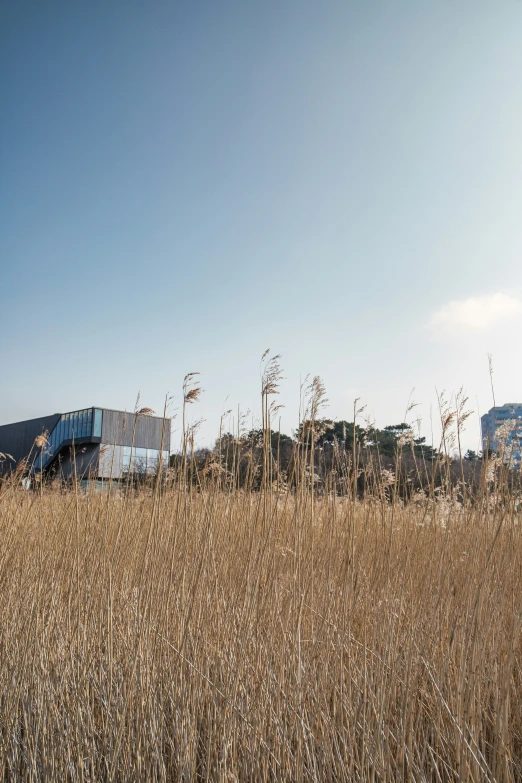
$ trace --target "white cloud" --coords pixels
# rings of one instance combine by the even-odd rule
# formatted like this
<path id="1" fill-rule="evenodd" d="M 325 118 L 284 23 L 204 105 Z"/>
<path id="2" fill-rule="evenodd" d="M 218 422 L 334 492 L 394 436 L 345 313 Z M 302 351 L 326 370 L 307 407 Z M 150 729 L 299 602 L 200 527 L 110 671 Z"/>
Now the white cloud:
<path id="1" fill-rule="evenodd" d="M 488 295 L 473 297 L 463 300 L 457 300 L 451 301 L 443 306 L 434 313 L 428 325 L 433 333 L 452 334 L 458 334 L 474 332 L 483 332 L 500 323 L 514 318 L 522 312 L 522 302 L 517 298 L 501 293 L 495 293 Z"/>

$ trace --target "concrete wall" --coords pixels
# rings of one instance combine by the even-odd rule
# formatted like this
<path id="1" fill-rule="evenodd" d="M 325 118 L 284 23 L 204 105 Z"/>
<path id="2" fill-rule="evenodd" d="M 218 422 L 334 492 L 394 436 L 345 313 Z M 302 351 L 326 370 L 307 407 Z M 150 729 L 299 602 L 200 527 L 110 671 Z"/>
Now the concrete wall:
<path id="1" fill-rule="evenodd" d="M 171 423 L 170 419 L 164 419 L 153 416 L 136 416 L 135 414 L 103 409 L 102 435 L 101 440 L 103 444 L 112 445 L 131 446 L 161 450 L 162 446 L 162 434 L 164 430 L 163 450 L 170 450 L 170 429 Z"/>
<path id="2" fill-rule="evenodd" d="M 0 426 L 0 452 L 14 456 L 14 463 L 10 461 L 5 461 L 0 464 L 0 472 L 2 472 L 2 464 L 5 472 L 9 470 L 22 459 L 28 456 L 33 446 L 36 437 L 46 431 L 49 432 L 53 429 L 61 414 L 54 414 L 49 416 L 28 420 L 11 424 Z"/>

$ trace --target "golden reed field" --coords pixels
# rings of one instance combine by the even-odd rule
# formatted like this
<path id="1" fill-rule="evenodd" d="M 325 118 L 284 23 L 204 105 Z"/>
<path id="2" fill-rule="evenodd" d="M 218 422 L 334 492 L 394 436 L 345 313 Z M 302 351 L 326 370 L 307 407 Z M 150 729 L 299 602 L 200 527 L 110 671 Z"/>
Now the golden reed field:
<path id="1" fill-rule="evenodd" d="M 361 494 L 349 475 L 358 476 L 356 448 L 341 492 L 314 480 L 314 439 L 296 455 L 294 482 L 280 483 L 271 450 L 262 449 L 260 486 L 225 480 L 215 455 L 206 458 L 206 469 L 199 469 L 188 440 L 168 477 L 85 494 L 78 486 L 42 485 L 26 493 L 15 478 L 0 485 L 0 770 L 5 781 L 516 781 L 522 779 L 522 658 L 521 641 L 522 538 L 516 494 L 504 465 L 483 463 L 474 497 L 438 486 L 405 497 L 396 491 L 388 468 Z"/>

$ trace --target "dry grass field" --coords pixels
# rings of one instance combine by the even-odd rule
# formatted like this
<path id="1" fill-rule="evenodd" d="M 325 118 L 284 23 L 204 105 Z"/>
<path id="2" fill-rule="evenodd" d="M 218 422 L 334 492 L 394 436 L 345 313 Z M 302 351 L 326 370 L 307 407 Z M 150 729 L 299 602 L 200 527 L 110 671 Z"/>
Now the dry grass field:
<path id="1" fill-rule="evenodd" d="M 470 505 L 429 500 L 405 504 L 370 496 L 362 500 L 325 493 L 227 490 L 209 482 L 205 487 L 153 486 L 136 491 L 83 494 L 79 490 L 24 492 L 13 482 L 0 488 L 0 766 L 5 781 L 342 781 L 513 781 L 522 779 L 522 657 L 520 643 L 522 563 L 521 529 L 514 503 L 492 503 L 490 497 Z"/>
<path id="2" fill-rule="evenodd" d="M 325 449 L 316 448 L 324 390 L 317 377 L 308 387 L 301 421 L 305 422 L 290 461 L 291 475 L 280 470 L 280 440 L 269 433 L 281 371 L 275 357 L 267 360 L 262 378 L 262 437 L 257 454 L 237 435 L 209 454 L 204 465 L 194 457 L 193 430 L 186 425 L 186 406 L 197 401 L 200 392 L 194 372 L 184 378 L 182 448 L 167 474 L 141 483 L 130 477 L 124 486 L 109 482 L 105 492 L 83 492 L 79 485 L 48 482 L 29 492 L 20 487 L 20 474 L 0 485 L 0 768 L 5 781 L 498 781 L 522 781 L 522 542 L 518 508 L 519 480 L 502 455 L 481 462 L 468 485 L 462 461 L 448 460 L 448 447 L 460 441 L 466 399 L 457 394 L 455 411 L 441 404 L 442 441 L 435 460 L 428 464 L 412 440 L 409 470 L 401 465 L 409 444 L 399 441 L 394 470 L 383 468 L 379 453 L 331 448 L 328 464 Z"/>

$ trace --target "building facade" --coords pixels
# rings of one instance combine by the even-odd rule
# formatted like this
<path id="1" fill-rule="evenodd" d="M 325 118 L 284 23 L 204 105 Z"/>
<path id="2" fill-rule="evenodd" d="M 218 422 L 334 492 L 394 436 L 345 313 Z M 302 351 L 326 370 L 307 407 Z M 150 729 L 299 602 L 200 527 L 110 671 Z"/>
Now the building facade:
<path id="1" fill-rule="evenodd" d="M 521 456 L 522 430 L 522 403 L 508 403 L 501 406 L 494 407 L 481 417 L 481 426 L 483 449 L 488 449 L 496 453 L 502 452 L 506 461 L 520 462 Z"/>
<path id="2" fill-rule="evenodd" d="M 41 473 L 58 476 L 66 480 L 73 478 L 110 479 L 121 480 L 130 474 L 155 475 L 160 466 L 167 466 L 170 449 L 171 420 L 153 416 L 93 407 L 77 411 L 60 414 L 0 426 L 0 453 L 5 455 L 0 464 L 0 471 L 4 474 L 12 471 L 24 461 L 23 471 L 26 475 L 35 476 Z"/>

